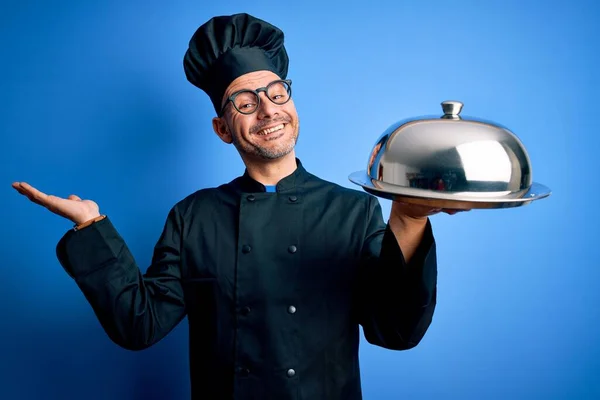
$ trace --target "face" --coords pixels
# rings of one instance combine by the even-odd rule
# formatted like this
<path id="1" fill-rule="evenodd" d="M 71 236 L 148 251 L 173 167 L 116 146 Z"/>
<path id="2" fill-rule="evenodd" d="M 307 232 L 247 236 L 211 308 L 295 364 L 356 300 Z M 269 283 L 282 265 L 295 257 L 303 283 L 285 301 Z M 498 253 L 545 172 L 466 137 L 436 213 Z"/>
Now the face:
<path id="1" fill-rule="evenodd" d="M 247 115 L 239 113 L 230 102 L 226 105 L 223 117 L 213 119 L 213 127 L 218 136 L 225 142 L 234 144 L 243 159 L 260 160 L 271 160 L 280 158 L 292 153 L 299 135 L 299 122 L 293 99 L 282 105 L 275 104 L 268 99 L 265 92 L 260 92 L 260 104 L 254 113 Z M 223 105 L 229 96 L 240 90 L 247 89 L 253 90 L 261 87 L 265 87 L 271 82 L 280 79 L 277 75 L 269 71 L 259 71 L 243 75 L 230 84 L 223 98 Z"/>

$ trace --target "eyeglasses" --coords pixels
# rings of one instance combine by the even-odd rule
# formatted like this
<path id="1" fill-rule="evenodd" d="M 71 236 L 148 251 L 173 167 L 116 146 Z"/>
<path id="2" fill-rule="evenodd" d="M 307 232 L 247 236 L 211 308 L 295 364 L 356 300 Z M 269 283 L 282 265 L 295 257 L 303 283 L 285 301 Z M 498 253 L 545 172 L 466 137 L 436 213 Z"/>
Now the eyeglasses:
<path id="1" fill-rule="evenodd" d="M 261 92 L 265 92 L 267 98 L 275 104 L 282 105 L 288 102 L 291 98 L 292 93 L 291 86 L 291 80 L 277 80 L 270 83 L 265 87 L 259 88 L 254 90 L 246 89 L 238 91 L 229 96 L 222 108 L 219 116 L 221 117 L 225 111 L 225 107 L 231 102 L 236 110 L 240 113 L 246 115 L 254 113 L 260 105 L 261 100 L 259 94 Z"/>

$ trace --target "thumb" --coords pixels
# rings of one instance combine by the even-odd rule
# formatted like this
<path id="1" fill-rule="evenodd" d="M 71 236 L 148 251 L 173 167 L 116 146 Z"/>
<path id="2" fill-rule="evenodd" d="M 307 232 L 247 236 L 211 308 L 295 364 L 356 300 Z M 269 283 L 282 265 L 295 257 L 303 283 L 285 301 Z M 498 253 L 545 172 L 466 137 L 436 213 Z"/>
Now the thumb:
<path id="1" fill-rule="evenodd" d="M 81 201 L 81 198 L 73 194 L 72 194 L 67 198 L 70 200 Z"/>

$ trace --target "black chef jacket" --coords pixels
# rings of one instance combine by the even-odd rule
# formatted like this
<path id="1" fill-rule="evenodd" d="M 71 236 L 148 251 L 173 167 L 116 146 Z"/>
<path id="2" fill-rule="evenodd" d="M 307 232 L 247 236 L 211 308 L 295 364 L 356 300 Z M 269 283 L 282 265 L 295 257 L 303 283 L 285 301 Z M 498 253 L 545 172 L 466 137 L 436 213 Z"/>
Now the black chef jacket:
<path id="1" fill-rule="evenodd" d="M 394 235 L 384 221 L 378 199 L 364 192 L 345 188 L 311 175 L 297 159 L 298 170 L 279 182 L 274 193 L 265 192 L 265 187 L 246 174 L 220 187 L 200 190 L 177 203 L 170 211 L 146 273 L 142 274 L 126 244 L 108 218 L 79 231 L 69 230 L 57 245 L 57 253 L 60 263 L 82 291 L 110 339 L 126 349 L 141 350 L 158 342 L 186 317 L 189 324 L 190 367 L 193 399 L 287 400 L 357 400 L 362 398 L 358 354 L 360 325 L 368 342 L 388 349 L 405 350 L 417 345 L 430 325 L 436 302 L 437 269 L 434 238 L 428 221 L 424 239 L 410 263 L 406 263 Z"/>

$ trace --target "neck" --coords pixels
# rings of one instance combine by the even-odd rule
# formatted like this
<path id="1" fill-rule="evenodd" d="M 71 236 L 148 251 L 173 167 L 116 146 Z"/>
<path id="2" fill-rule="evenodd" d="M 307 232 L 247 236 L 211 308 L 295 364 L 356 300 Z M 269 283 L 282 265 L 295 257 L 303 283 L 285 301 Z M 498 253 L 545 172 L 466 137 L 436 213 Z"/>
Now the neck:
<path id="1" fill-rule="evenodd" d="M 245 160 L 246 168 L 250 177 L 264 185 L 275 185 L 282 179 L 292 174 L 297 168 L 296 160 L 294 151 L 285 156 L 275 160 Z"/>

